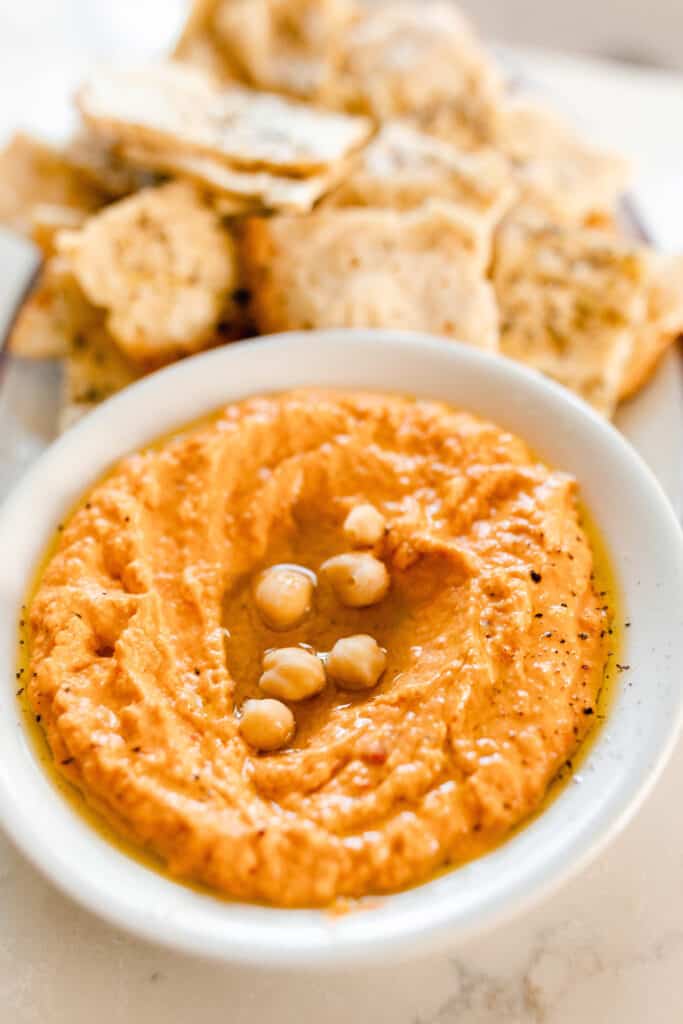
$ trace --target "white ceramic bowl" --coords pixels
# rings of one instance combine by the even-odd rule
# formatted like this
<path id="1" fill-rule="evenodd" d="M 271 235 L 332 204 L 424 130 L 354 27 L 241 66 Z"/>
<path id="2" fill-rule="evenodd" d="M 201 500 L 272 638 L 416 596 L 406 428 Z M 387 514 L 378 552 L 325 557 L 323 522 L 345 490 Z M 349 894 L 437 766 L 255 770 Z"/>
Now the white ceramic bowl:
<path id="1" fill-rule="evenodd" d="M 683 662 L 683 537 L 666 498 L 649 470 L 619 434 L 569 393 L 514 364 L 454 343 L 394 332 L 361 330 L 289 335 L 230 346 L 193 358 L 148 378 L 110 400 L 55 443 L 24 478 L 0 512 L 0 821 L 9 835 L 39 869 L 80 903 L 125 929 L 174 948 L 236 962 L 311 966 L 416 953 L 437 941 L 457 942 L 508 916 L 580 868 L 620 829 L 653 783 L 674 743 L 681 715 Z M 609 719 L 581 769 L 581 782 L 569 785 L 542 815 L 495 852 L 422 886 L 381 900 L 375 908 L 336 918 L 317 911 L 285 911 L 222 901 L 178 885 L 119 853 L 88 826 L 54 788 L 37 761 L 21 724 L 14 694 L 17 622 L 25 589 L 58 522 L 88 486 L 118 457 L 228 401 L 257 393 L 314 385 L 394 391 L 442 399 L 491 419 L 524 437 L 546 461 L 577 476 L 584 498 L 608 544 L 629 622 L 620 659 L 632 667 L 623 676 Z"/>

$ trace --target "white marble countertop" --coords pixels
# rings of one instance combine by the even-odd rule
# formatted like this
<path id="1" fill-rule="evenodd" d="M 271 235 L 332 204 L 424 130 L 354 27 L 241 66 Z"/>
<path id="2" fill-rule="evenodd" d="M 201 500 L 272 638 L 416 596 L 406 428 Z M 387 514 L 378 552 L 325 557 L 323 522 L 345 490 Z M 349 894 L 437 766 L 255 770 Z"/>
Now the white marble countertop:
<path id="1" fill-rule="evenodd" d="M 323 974 L 245 970 L 207 964 L 164 952 L 115 932 L 65 899 L 40 877 L 0 837 L 0 1023 L 5 1024 L 216 1024 L 230 1019 L 231 1024 L 385 1022 L 392 1024 L 673 1024 L 683 1021 L 683 822 L 680 796 L 683 779 L 683 744 L 635 821 L 594 864 L 543 904 L 464 949 L 447 949 L 427 960 Z M 662 245 L 683 248 L 683 76 L 613 68 L 599 63 L 519 51 L 514 54 L 529 75 L 550 89 L 596 139 L 630 153 L 637 165 L 639 198 Z M 81 37 L 76 58 L 46 49 L 40 73 L 9 94 L 7 75 L 28 67 L 28 57 L 14 42 L 11 54 L 5 49 L 6 34 L 0 31 L 0 133 L 5 134 L 14 120 L 54 133 L 64 121 L 65 98 L 75 71 L 88 61 Z"/>

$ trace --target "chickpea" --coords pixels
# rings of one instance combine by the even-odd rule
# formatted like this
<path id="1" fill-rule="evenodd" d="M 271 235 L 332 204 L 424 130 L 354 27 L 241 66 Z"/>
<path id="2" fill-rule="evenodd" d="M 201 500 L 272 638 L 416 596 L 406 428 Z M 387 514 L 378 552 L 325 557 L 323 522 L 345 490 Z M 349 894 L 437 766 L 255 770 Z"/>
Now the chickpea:
<path id="1" fill-rule="evenodd" d="M 279 700 L 267 699 L 250 699 L 244 703 L 239 727 L 241 735 L 249 745 L 259 750 L 272 751 L 284 747 L 293 736 L 295 729 L 295 721 L 291 710 Z"/>
<path id="2" fill-rule="evenodd" d="M 328 656 L 326 668 L 330 676 L 340 687 L 351 690 L 370 689 L 377 684 L 386 667 L 386 653 L 372 636 L 359 634 L 337 640 Z"/>
<path id="3" fill-rule="evenodd" d="M 356 547 L 373 547 L 384 535 L 386 525 L 384 517 L 373 505 L 366 503 L 355 506 L 348 514 L 343 527 L 345 535 L 352 545 Z"/>
<path id="4" fill-rule="evenodd" d="M 274 650 L 266 654 L 263 659 L 263 672 L 258 683 L 263 691 L 271 696 L 290 701 L 304 700 L 321 692 L 326 683 L 325 669 L 322 662 L 315 654 L 298 647 L 291 647 Z"/>
<path id="5" fill-rule="evenodd" d="M 321 566 L 321 570 L 325 573 L 337 597 L 344 605 L 355 608 L 365 607 L 380 602 L 385 596 L 390 586 L 390 578 L 385 564 L 369 553 L 346 553 L 330 558 Z"/>
<path id="6" fill-rule="evenodd" d="M 292 566 L 281 565 L 272 567 L 262 573 L 256 585 L 254 595 L 257 608 L 265 623 L 274 630 L 286 630 L 298 625 L 310 610 L 314 585 L 310 574 L 305 570 Z"/>

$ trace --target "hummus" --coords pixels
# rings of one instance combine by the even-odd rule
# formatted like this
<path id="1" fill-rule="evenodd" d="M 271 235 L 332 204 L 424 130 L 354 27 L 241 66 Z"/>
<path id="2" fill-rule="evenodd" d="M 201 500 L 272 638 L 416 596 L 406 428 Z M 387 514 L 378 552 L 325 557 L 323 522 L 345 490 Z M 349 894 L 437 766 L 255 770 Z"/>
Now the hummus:
<path id="1" fill-rule="evenodd" d="M 396 890 L 420 882 L 438 869 L 487 851 L 540 806 L 550 783 L 590 730 L 603 675 L 609 612 L 592 581 L 593 557 L 577 511 L 575 481 L 541 464 L 522 441 L 492 424 L 439 404 L 381 395 L 301 391 L 232 404 L 212 420 L 121 462 L 89 495 L 64 527 L 30 605 L 31 665 L 28 695 L 60 769 L 116 827 L 159 854 L 176 877 L 200 881 L 229 896 L 284 906 L 324 905 L 335 899 Z M 270 649 L 304 644 L 321 653 L 351 634 L 370 634 L 386 652 L 386 670 L 373 690 L 349 693 L 329 681 L 321 693 L 295 705 L 296 734 L 282 751 L 260 755 L 241 738 L 238 716 L 245 701 L 258 696 L 262 657 Z M 351 509 L 363 502 L 380 510 L 387 528 L 372 550 L 390 572 L 389 593 L 371 607 L 345 607 L 319 569 L 324 561 L 349 550 L 343 527 Z M 254 585 L 265 567 L 297 563 L 318 575 L 310 614 L 286 633 L 272 631 L 255 610 Z"/>

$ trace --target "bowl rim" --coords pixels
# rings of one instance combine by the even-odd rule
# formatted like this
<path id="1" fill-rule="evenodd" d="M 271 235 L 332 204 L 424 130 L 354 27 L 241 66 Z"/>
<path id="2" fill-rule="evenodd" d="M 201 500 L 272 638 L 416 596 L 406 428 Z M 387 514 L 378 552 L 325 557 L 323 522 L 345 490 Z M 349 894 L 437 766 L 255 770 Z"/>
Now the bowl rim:
<path id="1" fill-rule="evenodd" d="M 113 893 L 106 888 L 111 880 L 80 861 L 74 862 L 43 836 L 27 803 L 17 797 L 16 785 L 27 787 L 38 800 L 49 785 L 63 809 L 67 807 L 32 754 L 36 772 L 18 776 L 5 758 L 0 758 L 0 826 L 34 866 L 75 901 L 116 926 L 145 939 L 182 952 L 242 964 L 319 967 L 409 955 L 448 938 L 451 943 L 475 936 L 535 903 L 581 869 L 629 821 L 655 783 L 677 739 L 683 714 L 683 689 L 675 686 L 675 667 L 683 665 L 683 602 L 683 534 L 665 494 L 646 464 L 617 430 L 565 389 L 515 362 L 451 341 L 412 332 L 371 329 L 293 332 L 240 342 L 191 357 L 143 379 L 108 400 L 63 435 L 30 468 L 0 508 L 0 556 L 29 531 L 37 497 L 48 491 L 54 499 L 53 531 L 64 508 L 73 504 L 69 483 L 59 476 L 84 452 L 86 460 L 102 462 L 91 483 L 121 454 L 112 431 L 117 424 L 135 433 L 146 430 L 133 424 L 137 415 L 165 417 L 163 428 L 143 436 L 133 447 L 141 447 L 168 432 L 169 409 L 163 403 L 175 388 L 189 392 L 203 382 L 226 391 L 225 403 L 253 394 L 287 389 L 267 387 L 269 360 L 304 361 L 309 369 L 297 371 L 302 378 L 316 366 L 324 374 L 329 361 L 340 360 L 354 380 L 364 378 L 363 358 L 412 362 L 417 374 L 421 364 L 443 369 L 443 389 L 450 390 L 447 371 L 455 371 L 505 398 L 506 406 L 538 403 L 541 423 L 551 413 L 573 446 L 588 438 L 604 456 L 606 476 L 622 480 L 636 503 L 647 504 L 649 538 L 656 536 L 662 550 L 668 545 L 669 596 L 661 613 L 674 630 L 673 667 L 668 670 L 665 707 L 649 701 L 650 717 L 657 743 L 612 802 L 572 824 L 571 840 L 548 836 L 535 845 L 522 841 L 538 825 L 535 821 L 491 854 L 402 894 L 379 898 L 380 909 L 335 919 L 324 911 L 287 910 L 224 902 L 176 884 L 134 862 L 104 840 L 74 814 L 64 828 L 78 848 L 90 851 L 107 877 L 117 859 L 129 865 Z M 449 903 L 454 877 L 466 875 L 475 887 L 482 884 L 478 865 L 491 863 L 514 843 L 521 859 L 530 858 L 502 892 L 486 891 L 478 903 L 462 906 Z M 0 583 L 0 665 L 6 659 L 9 630 L 15 635 L 20 603 L 15 605 L 16 618 L 10 623 Z M 166 900 L 161 918 L 134 899 L 136 887 L 158 890 Z M 17 727 L 13 688 L 11 704 L 0 698 L 0 742 Z M 241 362 L 264 384 L 259 390 L 220 377 Z M 205 931 L 205 922 L 219 916 L 224 926 Z M 383 389 L 422 394 L 412 386 Z M 197 418 L 178 415 L 176 428 Z M 31 551 L 44 550 L 44 542 L 30 541 Z M 359 383 L 336 386 L 383 390 Z M 545 822 L 562 797 L 538 819 Z M 104 454 L 98 451 L 103 436 L 109 439 Z M 622 588 L 630 589 L 632 580 L 621 579 Z M 397 914 L 384 908 L 402 904 Z M 207 403 L 207 414 L 221 404 Z M 30 571 L 20 592 L 26 593 Z"/>

